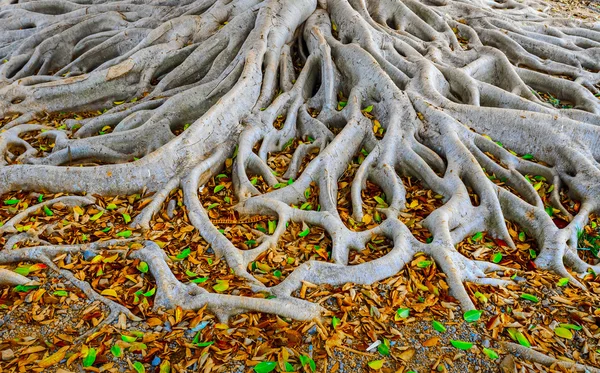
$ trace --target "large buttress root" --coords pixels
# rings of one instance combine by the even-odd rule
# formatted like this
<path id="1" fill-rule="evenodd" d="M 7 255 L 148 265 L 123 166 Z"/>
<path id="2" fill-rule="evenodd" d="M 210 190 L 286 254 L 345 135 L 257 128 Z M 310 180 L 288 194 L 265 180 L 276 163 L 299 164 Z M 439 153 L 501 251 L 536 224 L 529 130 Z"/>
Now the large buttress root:
<path id="1" fill-rule="evenodd" d="M 88 195 L 58 197 L 73 205 L 94 204 L 93 193 L 108 195 L 137 193 L 144 189 L 156 193 L 131 225 L 147 229 L 174 189 L 181 189 L 189 220 L 212 249 L 257 292 L 270 294 L 274 299 L 242 297 L 211 293 L 198 286 L 179 282 L 168 267 L 169 259 L 157 245 L 147 240 L 128 255 L 147 262 L 157 285 L 157 307 L 209 307 L 223 320 L 237 313 L 255 310 L 298 319 L 320 318 L 325 309 L 294 296 L 304 283 L 340 285 L 349 282 L 370 284 L 398 273 L 418 252 L 430 256 L 444 272 L 452 295 L 465 310 L 476 308 L 463 282 L 501 286 L 510 283 L 506 267 L 465 257 L 456 247 L 467 237 L 482 231 L 514 248 L 505 220 L 519 225 L 537 240 L 540 251 L 535 263 L 584 288 L 586 272 L 600 268 L 578 256 L 578 233 L 600 208 L 600 25 L 546 16 L 535 2 L 462 2 L 331 0 L 325 1 L 239 0 L 194 2 L 180 7 L 106 4 L 51 6 L 51 13 L 38 1 L 0 7 L 0 58 L 6 61 L 0 68 L 0 114 L 2 118 L 0 192 L 20 190 L 80 193 Z M 329 261 L 305 261 L 277 285 L 267 287 L 248 270 L 252 262 L 278 245 L 288 223 L 319 227 L 332 239 Z M 249 250 L 236 247 L 217 227 L 197 194 L 223 169 L 230 169 L 239 216 L 272 216 L 278 223 Z M 414 235 L 403 219 L 407 205 L 406 177 L 417 180 L 440 197 L 442 203 L 419 223 L 430 232 L 428 241 Z M 27 259 L 51 263 L 53 253 L 82 250 L 79 246 L 43 246 L 2 252 L 0 262 Z M 350 266 L 351 253 L 360 252 L 375 234 L 392 241 L 391 251 L 372 261 Z M 339 211 L 342 182 L 357 155 L 362 158 L 347 189 L 351 215 Z M 364 208 L 363 190 L 378 188 L 384 192 L 375 212 Z M 44 121 L 44 112 L 82 112 L 60 126 Z M 4 233 L 14 233 L 15 225 L 45 204 L 19 212 L 0 229 Z M 542 177 L 553 189 L 543 201 L 528 174 Z M 577 211 L 566 210 L 560 195 L 566 192 L 581 204 Z M 1 271 L 0 283 L 23 284 L 27 279 Z M 557 225 L 547 211 L 563 213 L 567 224 Z M 51 150 L 32 145 L 32 139 L 54 142 Z M 277 174 L 272 164 L 286 161 L 287 169 Z M 377 216 L 377 224 L 365 226 Z"/>

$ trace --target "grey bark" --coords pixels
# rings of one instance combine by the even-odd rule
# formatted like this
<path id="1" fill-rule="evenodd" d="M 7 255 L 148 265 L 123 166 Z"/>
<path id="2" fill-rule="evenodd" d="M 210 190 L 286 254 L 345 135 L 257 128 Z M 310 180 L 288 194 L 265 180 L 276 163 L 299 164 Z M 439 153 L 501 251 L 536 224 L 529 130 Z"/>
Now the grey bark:
<path id="1" fill-rule="evenodd" d="M 583 276 L 591 267 L 577 255 L 577 232 L 600 207 L 600 102 L 596 97 L 600 80 L 600 24 L 549 17 L 541 4 L 535 1 L 381 0 L 224 0 L 115 2 L 50 0 L 0 3 L 0 117 L 20 115 L 6 123 L 0 137 L 0 149 L 6 153 L 12 144 L 27 148 L 16 164 L 0 166 L 0 192 L 27 190 L 114 195 L 138 192 L 145 187 L 156 194 L 133 224 L 145 228 L 173 189 L 182 188 L 190 221 L 233 270 L 253 284 L 254 290 L 276 294 L 276 300 L 224 296 L 178 282 L 169 269 L 166 255 L 150 241 L 132 255 L 148 262 L 158 285 L 156 306 L 211 307 L 223 320 L 236 313 L 255 309 L 304 320 L 319 317 L 323 308 L 291 296 L 306 281 L 318 284 L 371 283 L 396 274 L 418 251 L 431 255 L 447 276 L 447 283 L 465 311 L 475 307 L 462 282 L 503 285 L 508 282 L 485 275 L 505 268 L 465 257 L 455 247 L 466 237 L 482 230 L 514 247 L 504 219 L 516 222 L 536 238 L 541 250 L 535 264 L 569 278 L 574 285 L 585 286 L 565 268 Z M 279 222 L 275 232 L 250 251 L 239 250 L 215 228 L 198 198 L 198 190 L 221 169 L 236 147 L 238 151 L 234 166 L 234 182 L 241 214 L 275 214 Z M 324 227 L 333 240 L 332 263 L 313 261 L 304 263 L 278 286 L 267 288 L 246 271 L 249 263 L 276 243 L 290 220 Z M 369 152 L 352 184 L 352 211 L 355 219 L 362 219 L 361 192 L 368 179 L 380 186 L 387 196 L 386 220 L 370 231 L 354 232 L 345 227 L 337 211 L 337 183 L 353 156 L 363 148 Z M 402 175 L 414 176 L 443 197 L 445 203 L 422 222 L 434 234 L 431 244 L 420 243 L 398 218 L 406 203 Z M 29 122 L 44 112 L 100 110 L 122 100 L 130 101 L 93 118 L 70 122 L 68 129 L 45 132 L 57 142 L 52 152 L 42 157 L 18 135 L 41 128 Z M 545 176 L 555 186 L 552 202 L 562 211 L 557 191 L 566 186 L 572 198 L 581 201 L 581 209 L 566 228 L 559 229 L 545 211 L 542 201 L 524 177 L 527 172 Z M 266 162 L 269 152 L 278 151 L 290 138 L 309 136 L 315 141 L 299 147 L 284 178 L 273 176 Z M 374 233 L 391 238 L 394 248 L 382 258 L 354 266 L 347 265 L 350 250 L 361 250 Z M 0 253 L 0 263 L 28 259 L 48 262 L 56 254 L 82 247 L 50 247 L 43 246 Z M 319 186 L 321 211 L 305 211 L 290 207 L 305 200 L 304 191 L 313 181 Z M 248 173 L 259 174 L 271 185 L 294 177 L 294 184 L 262 195 L 249 180 Z M 531 90 L 550 91 L 557 97 L 574 103 L 572 109 L 555 109 Z M 386 133 L 378 140 L 360 110 L 370 105 Z M 521 198 L 489 181 L 482 168 L 508 179 Z M 545 166 L 516 156 L 482 135 L 485 134 L 520 154 L 531 153 Z M 67 163 L 95 158 L 106 164 L 92 167 L 68 167 Z M 297 172 L 305 155 L 316 148 L 320 154 L 297 176 Z M 337 111 L 339 91 L 348 97 L 346 107 Z M 469 200 L 468 186 L 480 197 L 478 207 Z M 280 114 L 287 118 L 279 131 L 272 124 Z M 95 136 L 98 130 L 108 125 L 114 129 L 109 135 Z M 502 161 L 503 167 L 486 155 L 487 151 Z M 251 149 L 262 140 L 258 155 Z M 307 110 L 319 111 L 314 119 Z"/>

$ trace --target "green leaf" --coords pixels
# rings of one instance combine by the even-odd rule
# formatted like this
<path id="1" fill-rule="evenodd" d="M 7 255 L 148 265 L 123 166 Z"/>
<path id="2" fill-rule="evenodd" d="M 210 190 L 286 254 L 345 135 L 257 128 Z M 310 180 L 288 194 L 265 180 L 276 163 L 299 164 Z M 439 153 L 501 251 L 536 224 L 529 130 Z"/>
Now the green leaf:
<path id="1" fill-rule="evenodd" d="M 169 373 L 171 372 L 171 368 L 169 360 L 163 360 L 160 365 L 160 368 L 159 373 Z"/>
<path id="2" fill-rule="evenodd" d="M 482 239 L 483 235 L 483 233 L 482 232 L 478 232 L 476 233 L 471 237 L 473 241 L 478 241 Z"/>
<path id="3" fill-rule="evenodd" d="M 373 105 L 370 105 L 368 106 L 361 111 L 369 113 L 372 111 L 373 107 Z"/>
<path id="4" fill-rule="evenodd" d="M 384 338 L 384 343 L 381 343 L 377 348 L 379 353 L 384 356 L 389 356 L 390 352 L 390 350 L 389 346 L 385 343 L 386 341 Z"/>
<path id="5" fill-rule="evenodd" d="M 210 210 L 220 205 L 219 204 L 219 203 L 216 202 L 211 204 L 207 207 L 207 210 Z"/>
<path id="6" fill-rule="evenodd" d="M 53 216 L 54 214 L 50 208 L 46 205 L 44 205 L 43 208 L 44 211 L 47 216 Z"/>
<path id="7" fill-rule="evenodd" d="M 268 373 L 272 371 L 276 368 L 277 364 L 276 362 L 271 362 L 263 361 L 258 364 L 254 367 L 254 371 L 257 373 Z"/>
<path id="8" fill-rule="evenodd" d="M 202 278 L 198 278 L 191 280 L 191 282 L 196 283 L 202 283 L 207 281 L 208 279 L 208 277 L 200 277 Z"/>
<path id="9" fill-rule="evenodd" d="M 554 333 L 558 336 L 562 338 L 569 339 L 569 340 L 573 338 L 573 334 L 572 333 L 569 329 L 562 327 L 557 327 L 554 329 Z"/>
<path id="10" fill-rule="evenodd" d="M 483 294 L 478 291 L 477 290 L 474 294 L 474 295 L 481 303 L 486 304 L 488 302 L 488 298 Z"/>
<path id="11" fill-rule="evenodd" d="M 112 203 L 111 203 L 106 206 L 106 210 L 114 210 L 118 208 L 116 204 Z"/>
<path id="12" fill-rule="evenodd" d="M 192 250 L 188 247 L 183 250 L 178 254 L 177 254 L 176 258 L 181 260 L 185 259 L 190 255 L 191 251 Z"/>
<path id="13" fill-rule="evenodd" d="M 275 270 L 273 273 L 274 276 L 278 278 L 281 278 L 282 274 L 280 270 Z"/>
<path id="14" fill-rule="evenodd" d="M 384 207 L 386 207 L 388 206 L 385 200 L 379 196 L 374 196 L 373 198 L 375 199 L 379 206 L 380 205 Z"/>
<path id="15" fill-rule="evenodd" d="M 83 360 L 82 364 L 84 368 L 85 367 L 89 367 L 93 365 L 96 359 L 97 352 L 96 349 L 92 348 L 91 347 L 88 351 L 88 353 Z"/>
<path id="16" fill-rule="evenodd" d="M 529 348 L 531 345 L 527 338 L 519 331 L 516 331 L 515 336 L 516 340 L 522 345 Z"/>
<path id="17" fill-rule="evenodd" d="M 213 191 L 214 193 L 218 193 L 219 192 L 225 188 L 225 185 L 221 184 L 216 186 L 215 187 Z"/>
<path id="18" fill-rule="evenodd" d="M 397 319 L 401 318 L 404 319 L 409 317 L 410 313 L 410 309 L 408 308 L 399 308 L 396 312 L 395 318 Z"/>
<path id="19" fill-rule="evenodd" d="M 30 272 L 30 267 L 29 265 L 27 266 L 20 266 L 14 269 L 13 272 L 17 273 L 23 276 L 27 276 Z"/>
<path id="20" fill-rule="evenodd" d="M 498 252 L 492 256 L 492 262 L 494 263 L 498 263 L 502 260 L 503 256 L 502 253 Z"/>
<path id="21" fill-rule="evenodd" d="M 216 280 L 216 284 L 213 287 L 214 290 L 220 293 L 226 291 L 229 287 L 229 281 L 227 280 Z"/>
<path id="22" fill-rule="evenodd" d="M 537 254 L 535 250 L 531 249 L 529 249 L 529 253 L 531 258 L 534 259 L 537 257 Z"/>
<path id="23" fill-rule="evenodd" d="M 214 344 L 214 341 L 207 341 L 205 342 L 200 342 L 194 343 L 197 345 L 195 346 L 202 347 L 206 347 Z"/>
<path id="24" fill-rule="evenodd" d="M 426 268 L 432 265 L 432 261 L 426 260 L 422 261 L 421 261 L 416 265 L 420 268 Z"/>
<path id="25" fill-rule="evenodd" d="M 522 242 L 524 242 L 526 239 L 526 234 L 524 232 L 520 232 L 518 235 L 519 240 Z"/>
<path id="26" fill-rule="evenodd" d="M 474 322 L 479 320 L 483 312 L 482 310 L 468 310 L 470 311 L 466 311 L 463 316 L 464 320 L 468 322 Z"/>
<path id="27" fill-rule="evenodd" d="M 144 261 L 142 261 L 138 264 L 137 268 L 140 272 L 145 273 L 147 273 L 149 269 L 149 268 L 148 264 Z"/>
<path id="28" fill-rule="evenodd" d="M 294 366 L 289 363 L 290 362 L 285 362 L 285 372 L 295 372 Z"/>
<path id="29" fill-rule="evenodd" d="M 332 322 L 332 326 L 334 329 L 337 328 L 337 327 L 340 323 L 340 319 L 334 316 L 333 315 Z"/>
<path id="30" fill-rule="evenodd" d="M 302 210 L 312 210 L 312 207 L 310 203 L 308 202 L 306 202 L 302 204 L 300 208 Z"/>
<path id="31" fill-rule="evenodd" d="M 275 221 L 269 220 L 268 223 L 268 232 L 269 234 L 273 234 L 275 231 L 277 226 L 277 222 Z"/>
<path id="32" fill-rule="evenodd" d="M 118 237 L 128 238 L 131 237 L 132 233 L 132 231 L 130 230 L 127 230 L 120 232 L 115 235 Z"/>
<path id="33" fill-rule="evenodd" d="M 316 369 L 316 365 L 313 359 L 306 355 L 300 355 L 299 357 L 301 365 L 304 367 L 307 363 L 312 371 L 314 372 Z"/>
<path id="34" fill-rule="evenodd" d="M 462 350 L 468 350 L 472 348 L 473 347 L 473 343 L 464 341 L 456 340 L 450 340 L 450 343 L 456 348 Z"/>
<path id="35" fill-rule="evenodd" d="M 141 362 L 137 361 L 133 363 L 133 367 L 137 373 L 145 373 L 146 371 L 144 366 Z"/>
<path id="36" fill-rule="evenodd" d="M 562 287 L 567 286 L 569 282 L 569 278 L 561 278 L 557 283 L 557 285 Z"/>
<path id="37" fill-rule="evenodd" d="M 97 220 L 103 215 L 104 211 L 103 210 L 90 217 L 89 221 L 90 220 L 91 221 L 95 221 Z"/>
<path id="38" fill-rule="evenodd" d="M 519 296 L 523 299 L 531 301 L 535 303 L 538 303 L 539 301 L 539 299 L 535 296 L 531 294 L 524 293 Z"/>
<path id="39" fill-rule="evenodd" d="M 122 348 L 116 344 L 112 346 L 110 350 L 113 356 L 117 358 L 121 357 L 122 355 Z"/>
<path id="40" fill-rule="evenodd" d="M 298 234 L 299 237 L 305 237 L 310 233 L 310 229 L 308 228 L 303 231 L 299 233 Z"/>
<path id="41" fill-rule="evenodd" d="M 491 360 L 495 360 L 499 358 L 499 356 L 497 352 L 491 349 L 487 348 L 483 348 L 484 355 L 485 353 Z"/>
<path id="42" fill-rule="evenodd" d="M 15 286 L 13 291 L 18 292 L 28 292 L 35 289 L 39 288 L 39 285 L 19 285 Z"/>
<path id="43" fill-rule="evenodd" d="M 574 330 L 582 330 L 582 326 L 573 324 L 569 324 L 562 323 L 561 322 L 560 327 L 567 329 Z"/>
<path id="44" fill-rule="evenodd" d="M 533 159 L 533 155 L 531 154 L 526 154 L 521 157 L 526 160 L 530 160 Z"/>
<path id="45" fill-rule="evenodd" d="M 434 320 L 432 322 L 432 326 L 434 329 L 435 330 L 442 333 L 446 332 L 447 329 L 446 328 L 441 322 Z"/>
<path id="46" fill-rule="evenodd" d="M 385 360 L 376 360 L 368 362 L 368 365 L 371 369 L 378 370 L 382 368 L 384 361 Z"/>
<path id="47" fill-rule="evenodd" d="M 129 214 L 125 213 L 123 213 L 122 216 L 124 220 L 125 224 L 127 224 L 131 222 L 131 218 Z"/>
<path id="48" fill-rule="evenodd" d="M 53 295 L 56 295 L 62 297 L 66 297 L 70 294 L 67 291 L 63 290 L 58 290 L 53 292 Z"/>
<path id="49" fill-rule="evenodd" d="M 124 342 L 131 343 L 135 342 L 137 339 L 138 338 L 134 336 L 122 335 L 121 334 L 121 338 Z"/>
<path id="50" fill-rule="evenodd" d="M 43 202 L 43 200 L 44 194 L 40 194 L 37 199 L 37 200 L 39 203 Z"/>
<path id="51" fill-rule="evenodd" d="M 4 203 L 6 205 L 15 205 L 19 203 L 21 201 L 18 199 L 7 199 L 9 200 L 5 200 Z"/>

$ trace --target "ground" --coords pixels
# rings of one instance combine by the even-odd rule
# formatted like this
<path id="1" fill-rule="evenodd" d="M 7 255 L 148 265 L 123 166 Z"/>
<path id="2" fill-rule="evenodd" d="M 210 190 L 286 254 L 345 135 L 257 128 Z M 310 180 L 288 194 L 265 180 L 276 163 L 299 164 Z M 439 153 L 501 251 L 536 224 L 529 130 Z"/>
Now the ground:
<path id="1" fill-rule="evenodd" d="M 543 365 L 523 357 L 523 349 L 533 349 L 566 363 L 577 363 L 600 369 L 600 278 L 591 272 L 580 280 L 587 289 L 574 286 L 568 279 L 536 267 L 533 260 L 540 251 L 533 237 L 514 223 L 506 222 L 515 248 L 485 232 L 476 232 L 457 246 L 464 256 L 500 264 L 510 269 L 490 275 L 515 283 L 502 288 L 466 282 L 467 295 L 481 312 L 464 313 L 458 301 L 450 295 L 447 277 L 427 254 L 416 253 L 408 265 L 395 275 L 371 285 L 316 285 L 306 281 L 295 296 L 322 305 L 328 312 L 321 321 L 297 321 L 259 312 L 240 313 L 225 322 L 204 308 L 193 312 L 179 308 L 153 310 L 158 285 L 149 274 L 148 263 L 130 254 L 149 240 L 168 252 L 170 268 L 178 281 L 196 283 L 208 292 L 261 298 L 277 297 L 253 292 L 250 285 L 213 252 L 190 222 L 181 190 L 176 189 L 166 198 L 167 202 L 150 222 L 150 230 L 133 229 L 128 224 L 152 201 L 150 193 L 106 197 L 79 195 L 95 201 L 72 206 L 59 200 L 66 195 L 20 191 L 0 196 L 0 214 L 3 224 L 32 205 L 59 199 L 14 225 L 19 233 L 35 232 L 38 238 L 55 245 L 85 245 L 105 251 L 66 251 L 52 259 L 59 273 L 48 264 L 23 261 L 2 267 L 32 278 L 27 285 L 0 287 L 0 372 L 76 372 L 81 370 L 103 372 L 181 372 L 267 372 L 273 362 L 279 371 L 354 372 L 554 372 L 571 371 L 558 363 Z M 276 245 L 251 262 L 247 271 L 266 286 L 277 285 L 302 263 L 311 260 L 331 261 L 332 240 L 322 228 L 292 221 Z M 275 229 L 276 221 L 264 214 L 241 218 L 234 209 L 232 166 L 235 158 L 230 158 L 224 171 L 209 180 L 198 196 L 212 223 L 238 248 L 251 249 L 260 243 L 262 235 Z M 362 206 L 368 218 L 358 222 L 351 215 L 351 182 L 366 154 L 358 152 L 338 182 L 337 207 L 345 226 L 359 232 L 386 218 L 375 209 L 386 205 L 382 190 L 368 181 L 362 193 Z M 401 178 L 407 192 L 405 209 L 399 216 L 416 238 L 425 243 L 431 236 L 419 223 L 442 203 L 442 198 L 412 177 Z M 589 264 L 598 265 L 600 219 L 593 214 L 578 236 L 581 257 Z M 554 13 L 588 19 L 600 16 L 598 2 L 551 2 Z M 374 235 L 362 252 L 352 252 L 349 265 L 366 262 L 383 256 L 393 247 L 386 237 Z M 268 165 L 283 175 L 296 148 L 310 138 L 291 141 L 281 152 L 269 153 Z M 63 127 L 68 119 L 96 116 L 97 112 L 55 114 L 38 120 L 43 125 Z M 552 188 L 542 175 L 525 175 L 545 204 Z M 305 192 L 307 202 L 295 207 L 304 210 L 318 209 L 318 186 L 313 184 Z M 12 249 L 34 245 L 25 239 L 14 243 L 3 229 L 0 244 Z M 278 189 L 257 175 L 249 180 L 261 193 Z M 580 203 L 561 193 L 563 209 L 576 216 Z M 37 139 L 32 131 L 26 140 L 41 150 L 54 146 L 50 139 Z M 563 228 L 569 219 L 551 206 L 548 211 L 557 227 Z M 556 106 L 570 105 L 540 91 L 540 97 Z M 130 318 L 110 312 L 117 304 L 130 311 Z M 488 173 L 492 181 L 504 187 L 502 179 Z M 316 155 L 308 154 L 300 170 Z M 476 205 L 477 194 L 470 195 Z"/>
<path id="2" fill-rule="evenodd" d="M 189 223 L 180 191 L 173 191 L 161 212 L 153 217 L 150 231 L 131 230 L 126 224 L 150 201 L 145 194 L 104 198 L 97 196 L 96 205 L 69 207 L 59 202 L 39 211 L 29 220 L 16 224 L 18 232 L 52 225 L 39 236 L 52 244 L 81 244 L 119 238 L 127 240 L 98 255 L 91 252 L 66 253 L 53 259 L 58 268 L 69 270 L 77 279 L 89 282 L 95 291 L 128 308 L 140 321 L 131 321 L 122 316 L 115 323 L 103 324 L 110 312 L 104 303 L 91 300 L 67 278 L 59 277 L 45 265 L 22 262 L 8 268 L 28 274 L 36 282 L 19 288 L 4 286 L 0 292 L 2 371 L 77 372 L 84 363 L 88 370 L 115 372 L 143 370 L 133 364 L 142 364 L 149 373 L 169 363 L 173 371 L 193 371 L 250 372 L 262 362 L 277 362 L 284 372 L 287 361 L 295 371 L 312 371 L 308 362 L 302 369 L 300 355 L 313 359 L 317 372 L 365 372 L 373 369 L 367 364 L 382 361 L 382 372 L 434 371 L 475 372 L 515 371 L 562 371 L 559 367 L 549 368 L 520 359 L 518 353 L 508 352 L 501 342 L 514 340 L 560 359 L 600 367 L 600 279 L 589 273 L 583 281 L 589 290 L 584 292 L 558 276 L 536 269 L 532 261 L 537 252 L 536 242 L 517 226 L 509 223 L 509 231 L 517 246 L 511 250 L 504 241 L 489 238 L 484 231 L 464 240 L 457 248 L 469 258 L 490 260 L 514 269 L 504 272 L 500 277 L 514 279 L 516 284 L 503 288 L 466 283 L 469 295 L 482 312 L 467 322 L 456 300 L 449 294 L 445 276 L 431 259 L 417 253 L 410 265 L 394 276 L 369 286 L 349 284 L 339 287 L 305 284 L 296 296 L 322 305 L 330 312 L 325 322 L 300 322 L 260 313 L 242 313 L 225 324 L 204 309 L 198 311 L 170 310 L 152 312 L 156 285 L 143 261 L 127 257 L 127 251 L 144 239 L 153 241 L 167 250 L 175 277 L 185 282 L 195 282 L 211 292 L 254 296 L 243 278 L 237 277 L 223 260 L 219 260 Z M 331 239 L 320 228 L 307 227 L 292 222 L 277 246 L 252 262 L 250 272 L 262 282 L 274 286 L 298 264 L 309 259 L 330 260 Z M 252 247 L 262 232 L 273 228 L 274 222 L 267 215 L 237 220 L 229 167 L 209 181 L 199 196 L 214 223 L 236 245 Z M 416 237 L 426 242 L 429 232 L 418 223 L 442 203 L 440 197 L 412 178 L 403 178 L 407 193 L 407 208 L 400 216 Z M 3 206 L 0 211 L 4 221 L 35 203 L 62 197 L 22 192 L 2 195 Z M 366 223 L 354 223 L 348 211 L 348 182 L 364 158 L 360 153 L 339 182 L 339 210 L 346 224 L 360 231 Z M 389 239 L 373 236 L 366 250 L 351 257 L 350 265 L 382 257 L 391 247 Z M 589 263 L 598 263 L 595 238 L 599 221 L 593 216 L 579 240 Z M 364 192 L 364 211 L 372 211 L 381 202 L 380 191 L 373 183 Z M 297 143 L 292 143 L 286 150 L 269 156 L 274 168 L 283 172 Z M 537 175 L 529 175 L 543 200 L 548 192 L 547 184 Z M 563 195 L 563 206 L 576 213 L 579 205 Z M 465 350 L 454 347 L 451 341 L 470 342 L 473 346 Z M 266 191 L 269 187 L 258 177 L 252 182 Z M 90 350 L 96 351 L 95 359 L 85 362 Z M 558 212 L 554 219 L 557 225 L 565 223 Z M 60 125 L 62 118 L 53 118 L 53 125 Z M 433 325 L 434 320 L 442 324 L 444 329 Z M 8 244 L 5 236 L 0 243 Z"/>

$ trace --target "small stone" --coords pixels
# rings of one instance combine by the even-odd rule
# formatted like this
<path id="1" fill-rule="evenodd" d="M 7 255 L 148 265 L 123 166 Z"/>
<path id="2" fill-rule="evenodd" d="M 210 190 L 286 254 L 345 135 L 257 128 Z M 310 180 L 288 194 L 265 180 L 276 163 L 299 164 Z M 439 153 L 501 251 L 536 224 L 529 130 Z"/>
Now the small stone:
<path id="1" fill-rule="evenodd" d="M 482 346 L 486 348 L 489 348 L 490 346 L 490 341 L 486 339 L 482 341 Z"/>
<path id="2" fill-rule="evenodd" d="M 11 349 L 6 349 L 1 352 L 1 355 L 2 361 L 8 361 L 14 359 L 15 356 L 13 350 Z"/>
<path id="3" fill-rule="evenodd" d="M 82 253 L 84 260 L 88 261 L 89 260 L 93 259 L 96 255 L 96 253 L 92 251 L 88 250 L 84 250 Z"/>

